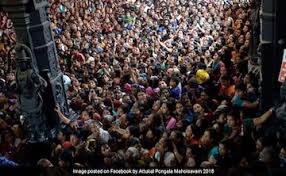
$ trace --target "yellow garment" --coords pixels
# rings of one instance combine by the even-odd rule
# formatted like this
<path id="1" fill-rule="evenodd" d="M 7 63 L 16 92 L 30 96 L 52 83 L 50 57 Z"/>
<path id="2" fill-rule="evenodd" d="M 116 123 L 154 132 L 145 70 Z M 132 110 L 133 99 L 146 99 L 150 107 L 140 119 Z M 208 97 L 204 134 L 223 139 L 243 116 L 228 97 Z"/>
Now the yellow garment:
<path id="1" fill-rule="evenodd" d="M 196 72 L 196 79 L 198 83 L 198 84 L 202 84 L 203 83 L 209 79 L 209 74 L 205 71 L 206 70 L 200 69 Z"/>
<path id="2" fill-rule="evenodd" d="M 106 45 L 105 42 L 102 42 L 101 45 L 102 48 L 105 48 Z"/>
<path id="3" fill-rule="evenodd" d="M 52 22 L 51 23 L 50 25 L 52 30 L 56 29 L 56 24 Z"/>

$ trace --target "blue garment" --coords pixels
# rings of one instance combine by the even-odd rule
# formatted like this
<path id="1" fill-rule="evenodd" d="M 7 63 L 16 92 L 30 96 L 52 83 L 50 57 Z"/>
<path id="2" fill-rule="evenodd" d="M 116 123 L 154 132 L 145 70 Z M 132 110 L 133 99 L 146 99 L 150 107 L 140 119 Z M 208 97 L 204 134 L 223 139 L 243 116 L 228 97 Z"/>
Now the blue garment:
<path id="1" fill-rule="evenodd" d="M 158 31 L 160 32 L 164 32 L 162 31 L 166 30 L 164 26 L 160 26 L 162 27 L 159 27 Z"/>
<path id="2" fill-rule="evenodd" d="M 185 119 L 188 123 L 192 123 L 194 118 L 193 114 L 191 110 L 188 110 L 186 114 Z"/>
<path id="3" fill-rule="evenodd" d="M 129 122 L 134 120 L 135 116 L 135 113 L 131 112 L 129 112 L 126 117 L 126 120 L 130 121 Z"/>
<path id="4" fill-rule="evenodd" d="M 232 101 L 233 105 L 238 107 L 242 107 L 243 100 L 242 102 L 241 97 L 236 95 L 236 96 L 233 97 Z"/>
<path id="5" fill-rule="evenodd" d="M 97 54 L 98 53 L 102 53 L 104 51 L 103 48 L 99 47 L 97 48 L 96 49 Z"/>
<path id="6" fill-rule="evenodd" d="M 183 86 L 182 91 L 182 95 L 185 94 L 189 93 L 188 92 L 188 91 L 185 86 L 184 88 Z"/>
<path id="7" fill-rule="evenodd" d="M 115 116 L 119 115 L 118 114 L 113 108 L 112 113 L 112 115 Z"/>
<path id="8" fill-rule="evenodd" d="M 219 70 L 221 65 L 221 61 L 217 62 L 213 62 L 212 66 L 212 70 L 215 71 Z"/>
<path id="9" fill-rule="evenodd" d="M 181 97 L 182 92 L 181 83 L 179 83 L 177 87 L 171 89 L 170 91 L 171 97 L 172 95 L 175 99 L 179 100 Z"/>
<path id="10" fill-rule="evenodd" d="M 173 21 L 175 22 L 171 22 L 172 30 L 174 32 L 175 32 L 178 26 L 178 25 L 177 21 Z"/>
<path id="11" fill-rule="evenodd" d="M 212 148 L 208 155 L 208 157 L 218 155 L 219 153 L 219 148 L 220 147 L 216 146 Z"/>
<path id="12" fill-rule="evenodd" d="M 133 25 L 131 24 L 129 24 L 125 27 L 129 30 L 132 30 L 133 29 Z"/>
<path id="13" fill-rule="evenodd" d="M 59 7 L 59 11 L 60 13 L 64 13 L 66 11 L 66 7 L 65 6 L 61 4 Z"/>
<path id="14" fill-rule="evenodd" d="M 62 29 L 58 27 L 55 29 L 55 33 L 58 34 L 60 34 L 62 31 Z"/>
<path id="15" fill-rule="evenodd" d="M 177 20 L 173 22 L 171 22 L 172 27 L 176 28 L 178 25 Z"/>
<path id="16" fill-rule="evenodd" d="M 140 77 L 144 78 L 143 79 L 143 80 L 147 81 L 148 77 L 147 79 L 147 74 L 145 73 L 140 73 L 139 76 Z"/>
<path id="17" fill-rule="evenodd" d="M 0 166 L 3 167 L 14 167 L 18 166 L 18 164 L 12 161 L 11 161 L 4 157 L 0 157 Z"/>
<path id="18" fill-rule="evenodd" d="M 247 99 L 251 102 L 255 102 L 258 98 L 255 92 L 251 91 L 252 92 L 248 92 L 247 95 Z"/>

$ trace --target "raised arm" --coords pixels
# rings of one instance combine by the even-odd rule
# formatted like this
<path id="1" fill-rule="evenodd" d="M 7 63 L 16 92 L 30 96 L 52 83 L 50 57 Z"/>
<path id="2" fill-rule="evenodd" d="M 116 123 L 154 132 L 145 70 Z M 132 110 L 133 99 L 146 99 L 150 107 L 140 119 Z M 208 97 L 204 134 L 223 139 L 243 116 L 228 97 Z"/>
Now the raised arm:
<path id="1" fill-rule="evenodd" d="M 159 44 L 164 48 L 170 53 L 173 51 L 172 49 L 167 47 L 165 44 L 166 43 L 164 43 L 159 40 L 158 39 Z"/>
<path id="2" fill-rule="evenodd" d="M 243 101 L 242 106 L 243 107 L 247 108 L 252 109 L 256 108 L 259 104 L 259 101 L 256 101 L 252 103 L 247 101 Z"/>
<path id="3" fill-rule="evenodd" d="M 273 112 L 273 108 L 270 109 L 264 113 L 264 114 L 259 117 L 253 119 L 254 126 L 260 125 L 266 121 L 272 114 Z"/>
<path id="4" fill-rule="evenodd" d="M 69 123 L 70 125 L 71 120 L 66 117 L 61 111 L 59 105 L 56 105 L 56 108 L 54 110 L 56 111 L 60 118 L 63 122 L 63 123 L 68 125 Z"/>

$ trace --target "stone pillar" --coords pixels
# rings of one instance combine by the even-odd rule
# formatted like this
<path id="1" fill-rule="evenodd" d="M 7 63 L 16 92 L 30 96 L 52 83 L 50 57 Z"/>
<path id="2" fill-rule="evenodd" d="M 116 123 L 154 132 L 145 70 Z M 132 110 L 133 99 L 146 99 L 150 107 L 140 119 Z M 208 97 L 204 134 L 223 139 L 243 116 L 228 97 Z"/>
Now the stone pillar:
<path id="1" fill-rule="evenodd" d="M 38 115 L 41 116 L 45 116 L 46 120 L 45 125 L 50 133 L 47 137 L 53 137 L 59 125 L 59 120 L 58 115 L 54 111 L 55 104 L 59 104 L 63 113 L 67 115 L 69 114 L 69 110 L 64 88 L 63 78 L 63 74 L 60 69 L 55 43 L 53 38 L 47 11 L 48 5 L 48 0 L 1 0 L 0 3 L 8 14 L 13 23 L 17 37 L 17 43 L 23 44 L 29 47 L 32 52 L 30 57 L 33 66 L 33 70 L 35 73 L 46 81 L 47 85 L 43 92 L 40 95 L 43 100 L 41 111 L 44 115 Z M 21 59 L 22 56 L 21 51 L 16 50 L 17 62 Z M 24 105 L 29 102 L 22 101 L 20 103 Z M 26 116 L 30 116 L 28 112 Z M 28 106 L 21 106 L 24 108 Z M 17 85 L 20 89 L 21 86 Z M 25 109 L 21 110 L 25 112 Z"/>

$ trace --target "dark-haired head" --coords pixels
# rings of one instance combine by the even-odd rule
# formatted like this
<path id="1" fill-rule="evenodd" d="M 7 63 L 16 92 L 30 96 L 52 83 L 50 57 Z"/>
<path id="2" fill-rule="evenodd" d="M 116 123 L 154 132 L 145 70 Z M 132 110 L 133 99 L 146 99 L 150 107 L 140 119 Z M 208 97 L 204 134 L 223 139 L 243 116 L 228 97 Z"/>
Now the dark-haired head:
<path id="1" fill-rule="evenodd" d="M 240 111 L 237 109 L 232 109 L 227 115 L 227 122 L 228 126 L 232 128 L 238 125 L 239 125 L 240 121 Z"/>
<path id="2" fill-rule="evenodd" d="M 208 129 L 206 129 L 200 140 L 201 144 L 206 147 L 211 146 L 217 141 L 216 138 L 217 135 L 215 130 L 210 128 Z"/>
<path id="3" fill-rule="evenodd" d="M 175 87 L 179 84 L 180 80 L 178 77 L 172 77 L 170 80 L 170 85 L 173 87 Z"/>
<path id="4" fill-rule="evenodd" d="M 246 92 L 247 88 L 246 90 L 246 85 L 243 83 L 239 83 L 235 85 L 235 90 L 237 91 Z"/>

